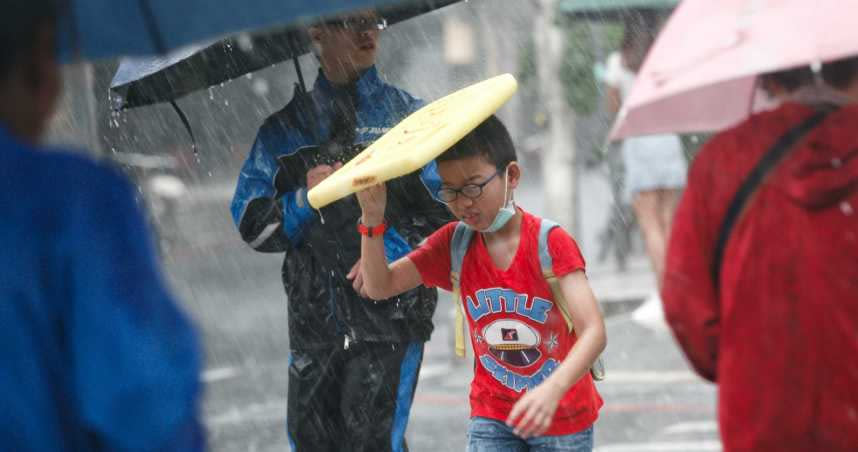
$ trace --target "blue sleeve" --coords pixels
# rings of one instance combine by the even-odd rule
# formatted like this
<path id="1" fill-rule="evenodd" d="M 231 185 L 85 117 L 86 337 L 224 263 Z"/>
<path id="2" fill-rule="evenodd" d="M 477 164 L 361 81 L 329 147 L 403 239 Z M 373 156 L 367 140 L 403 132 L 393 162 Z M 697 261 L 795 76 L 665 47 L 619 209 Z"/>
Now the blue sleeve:
<path id="1" fill-rule="evenodd" d="M 307 196 L 307 189 L 302 187 L 293 192 L 289 192 L 281 198 L 284 215 L 283 230 L 285 234 L 289 237 L 293 244 L 297 244 L 302 238 L 303 227 L 312 219 L 315 218 L 315 213 L 309 203 Z"/>
<path id="2" fill-rule="evenodd" d="M 302 188 L 287 192 L 279 196 L 274 185 L 281 167 L 266 147 L 262 139 L 258 136 L 242 168 L 231 206 L 232 217 L 244 241 L 256 250 L 266 252 L 282 252 L 301 242 L 303 226 L 311 219 L 315 217 L 315 213 L 306 200 L 306 189 Z"/>
<path id="3" fill-rule="evenodd" d="M 75 405 L 79 410 L 82 420 L 108 450 L 140 450 L 191 451 L 204 449 L 204 435 L 199 419 L 201 354 L 195 329 L 166 289 L 154 257 L 146 223 L 138 208 L 130 185 L 119 175 L 107 170 L 92 174 L 78 190 L 69 190 L 69 203 L 65 219 L 68 226 L 61 248 L 71 295 L 67 323 L 70 355 L 68 378 L 74 388 Z"/>
<path id="4" fill-rule="evenodd" d="M 434 160 L 422 168 L 420 176 L 420 180 L 422 181 L 424 186 L 429 193 L 433 200 L 438 201 L 438 192 L 441 187 L 441 179 L 437 168 L 437 164 Z"/>

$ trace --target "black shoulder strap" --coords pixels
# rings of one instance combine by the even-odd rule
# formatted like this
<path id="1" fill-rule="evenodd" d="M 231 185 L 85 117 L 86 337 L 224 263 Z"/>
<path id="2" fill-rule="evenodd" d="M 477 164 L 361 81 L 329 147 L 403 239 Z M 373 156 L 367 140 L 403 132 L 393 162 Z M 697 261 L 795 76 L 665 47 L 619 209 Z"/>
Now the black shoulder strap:
<path id="1" fill-rule="evenodd" d="M 815 127 L 831 112 L 833 108 L 824 108 L 791 129 L 786 133 L 768 150 L 743 182 L 730 203 L 720 228 L 713 254 L 710 271 L 712 279 L 717 293 L 720 287 L 720 277 L 723 257 L 728 240 L 741 212 L 749 199 L 765 178 L 789 152 L 795 146 L 799 140 Z"/>

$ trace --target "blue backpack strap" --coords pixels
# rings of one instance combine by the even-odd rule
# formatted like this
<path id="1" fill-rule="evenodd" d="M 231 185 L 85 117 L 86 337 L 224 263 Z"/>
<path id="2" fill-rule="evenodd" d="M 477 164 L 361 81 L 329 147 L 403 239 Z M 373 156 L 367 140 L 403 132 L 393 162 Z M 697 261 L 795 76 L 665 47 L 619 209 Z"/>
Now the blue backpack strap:
<path id="1" fill-rule="evenodd" d="M 553 260 L 549 252 L 548 239 L 549 233 L 555 228 L 560 226 L 556 223 L 550 220 L 545 219 L 541 219 L 539 236 L 538 239 L 538 248 L 540 264 L 543 274 L 550 271 L 553 275 Z"/>
<path id="2" fill-rule="evenodd" d="M 463 260 L 469 246 L 474 231 L 467 227 L 463 222 L 458 222 L 455 228 L 451 242 L 451 271 L 457 275 L 460 275 Z"/>
<path id="3" fill-rule="evenodd" d="M 474 232 L 461 221 L 456 225 L 451 242 L 451 280 L 453 291 L 453 299 L 456 306 L 455 330 L 455 351 L 457 356 L 461 357 L 465 357 L 465 343 L 466 329 L 463 305 L 464 301 L 461 296 L 460 283 L 461 270 L 464 258 L 467 251 Z"/>

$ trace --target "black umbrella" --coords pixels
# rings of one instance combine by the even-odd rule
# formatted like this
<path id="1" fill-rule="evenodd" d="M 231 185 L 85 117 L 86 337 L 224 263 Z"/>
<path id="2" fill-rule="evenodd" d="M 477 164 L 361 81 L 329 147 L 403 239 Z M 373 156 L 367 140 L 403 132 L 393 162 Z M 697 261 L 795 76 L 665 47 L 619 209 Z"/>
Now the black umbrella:
<path id="1" fill-rule="evenodd" d="M 298 57 L 310 52 L 310 41 L 303 28 L 294 26 L 286 29 L 250 34 L 241 34 L 209 44 L 185 49 L 162 58 L 123 61 L 111 84 L 114 100 L 114 106 L 120 109 L 132 108 L 164 102 L 169 102 L 196 91 L 201 90 L 290 59 L 294 61 L 302 91 L 306 91 L 298 63 Z M 460 1 L 458 0 L 421 0 L 408 2 L 403 5 L 379 8 L 379 15 L 387 19 L 390 25 Z"/>

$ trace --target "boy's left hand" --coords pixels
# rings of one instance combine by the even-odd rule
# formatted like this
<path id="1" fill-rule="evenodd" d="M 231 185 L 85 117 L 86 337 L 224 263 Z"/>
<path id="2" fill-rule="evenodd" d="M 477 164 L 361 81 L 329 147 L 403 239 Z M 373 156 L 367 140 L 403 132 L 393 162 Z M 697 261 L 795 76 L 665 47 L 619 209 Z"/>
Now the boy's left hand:
<path id="1" fill-rule="evenodd" d="M 365 298 L 369 298 L 368 294 L 366 290 L 360 266 L 361 266 L 361 261 L 359 258 L 347 275 L 347 279 L 353 281 L 353 288 L 361 297 Z"/>
<path id="2" fill-rule="evenodd" d="M 546 381 L 526 393 L 513 407 L 505 424 L 513 428 L 515 434 L 525 439 L 543 434 L 550 426 L 560 399 L 563 393 Z"/>
<path id="3" fill-rule="evenodd" d="M 356 193 L 358 201 L 362 210 L 362 220 L 365 225 L 370 226 L 375 226 L 384 221 L 384 215 L 386 204 L 386 185 L 382 183 L 367 188 Z"/>

